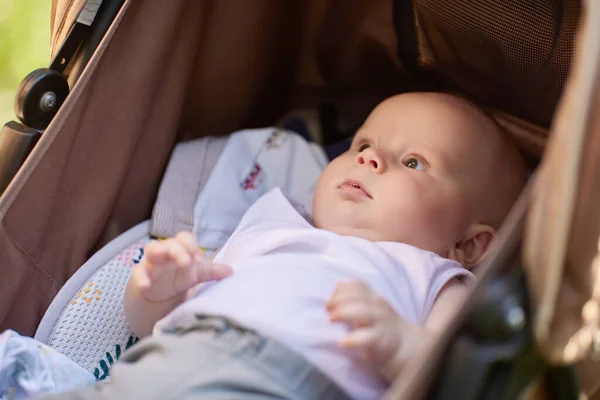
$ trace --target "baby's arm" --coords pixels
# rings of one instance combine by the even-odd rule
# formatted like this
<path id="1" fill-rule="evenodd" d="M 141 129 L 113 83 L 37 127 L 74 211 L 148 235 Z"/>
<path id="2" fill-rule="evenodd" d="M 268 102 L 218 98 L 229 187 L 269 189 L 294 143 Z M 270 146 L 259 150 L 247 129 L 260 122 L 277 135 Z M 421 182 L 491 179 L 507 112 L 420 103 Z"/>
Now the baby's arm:
<path id="1" fill-rule="evenodd" d="M 466 288 L 459 280 L 454 279 L 445 286 L 438 296 L 430 314 L 423 326 L 407 322 L 393 310 L 385 300 L 377 295 L 361 282 L 356 281 L 340 283 L 327 305 L 331 320 L 343 322 L 349 326 L 351 331 L 341 343 L 341 347 L 361 350 L 367 361 L 377 368 L 380 374 L 389 382 L 393 381 L 403 368 L 431 338 L 435 332 L 445 328 L 454 315 L 464 296 L 467 292 Z"/>
<path id="2" fill-rule="evenodd" d="M 440 292 L 425 323 L 425 327 L 433 331 L 439 331 L 446 328 L 451 321 L 456 316 L 458 309 L 462 304 L 468 292 L 467 287 L 459 279 L 454 278 L 445 285 Z"/>
<path id="3" fill-rule="evenodd" d="M 448 282 L 441 290 L 424 324 L 421 326 L 414 324 L 403 332 L 400 345 L 395 355 L 394 360 L 389 363 L 385 375 L 390 382 L 400 374 L 403 367 L 407 365 L 413 357 L 443 330 L 447 328 L 449 324 L 454 318 L 468 292 L 467 288 L 460 280 L 455 278 Z"/>
<path id="4" fill-rule="evenodd" d="M 182 232 L 175 237 L 162 242 L 154 241 L 147 245 L 142 261 L 133 270 L 125 291 L 124 306 L 127 321 L 133 332 L 141 338 L 151 334 L 154 324 L 187 299 L 194 291 L 196 285 L 203 282 L 222 279 L 230 275 L 232 271 L 230 267 L 225 265 L 212 263 L 212 257 L 202 257 L 194 235 L 188 232 Z"/>

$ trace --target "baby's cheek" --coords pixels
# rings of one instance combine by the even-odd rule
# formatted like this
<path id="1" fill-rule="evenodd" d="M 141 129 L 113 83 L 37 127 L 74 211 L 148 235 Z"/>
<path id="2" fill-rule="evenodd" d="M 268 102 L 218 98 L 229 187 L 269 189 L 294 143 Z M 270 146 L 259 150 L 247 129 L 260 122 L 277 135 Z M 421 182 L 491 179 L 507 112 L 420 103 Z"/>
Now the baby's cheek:
<path id="1" fill-rule="evenodd" d="M 335 165 L 330 164 L 320 176 L 315 189 L 315 193 L 313 199 L 313 219 L 316 224 L 327 225 L 332 216 L 332 211 L 336 209 L 335 194 L 335 187 L 336 177 L 339 173 Z"/>
<path id="2" fill-rule="evenodd" d="M 442 193 L 428 193 L 413 201 L 410 207 L 411 212 L 407 219 L 411 229 L 414 240 L 420 243 L 415 243 L 418 247 L 437 252 L 442 252 L 456 240 L 456 229 L 459 219 L 455 211 L 451 200 L 446 199 Z"/>
<path id="3" fill-rule="evenodd" d="M 436 227 L 439 232 L 440 238 L 452 243 L 445 244 L 453 244 L 462 237 L 465 229 L 465 207 L 460 201 L 461 197 L 448 194 L 444 196 L 438 196 L 435 200 L 430 202 L 428 211 L 428 215 L 431 224 Z"/>
<path id="4" fill-rule="evenodd" d="M 442 196 L 438 195 L 433 195 L 423 199 L 415 206 L 419 209 L 423 220 L 428 224 L 435 224 L 444 221 L 449 218 L 452 211 L 447 202 L 443 200 Z"/>

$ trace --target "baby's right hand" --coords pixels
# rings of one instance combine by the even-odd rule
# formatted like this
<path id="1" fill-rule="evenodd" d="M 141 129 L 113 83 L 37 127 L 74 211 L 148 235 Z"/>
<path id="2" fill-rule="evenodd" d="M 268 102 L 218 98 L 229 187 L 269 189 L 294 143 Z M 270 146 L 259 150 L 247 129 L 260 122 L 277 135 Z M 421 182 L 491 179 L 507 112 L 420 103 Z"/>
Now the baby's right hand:
<path id="1" fill-rule="evenodd" d="M 191 232 L 180 232 L 175 238 L 171 238 L 164 241 L 152 241 L 146 247 L 142 261 L 132 270 L 132 276 L 142 295 L 146 297 L 149 301 L 158 302 L 166 301 L 187 293 L 189 289 L 200 283 L 215 280 L 220 280 L 231 275 L 233 271 L 230 266 L 223 264 L 214 264 L 210 258 L 202 256 L 195 237 Z"/>

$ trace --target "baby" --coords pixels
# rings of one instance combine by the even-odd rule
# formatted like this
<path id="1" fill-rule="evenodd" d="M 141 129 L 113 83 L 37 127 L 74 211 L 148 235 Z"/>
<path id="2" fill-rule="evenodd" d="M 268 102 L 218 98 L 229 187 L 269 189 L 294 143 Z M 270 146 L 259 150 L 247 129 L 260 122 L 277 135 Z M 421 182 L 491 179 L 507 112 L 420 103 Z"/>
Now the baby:
<path id="1" fill-rule="evenodd" d="M 213 257 L 203 257 L 192 233 L 147 245 L 144 259 L 133 271 L 124 299 L 127 321 L 139 337 L 155 334 L 132 348 L 112 370 L 112 382 L 95 391 L 93 396 L 155 398 L 208 398 L 378 399 L 431 333 L 443 328 L 466 292 L 466 282 L 474 277 L 470 271 L 486 254 L 498 228 L 527 179 L 522 159 L 490 117 L 467 101 L 449 94 L 413 93 L 391 97 L 377 106 L 357 133 L 350 149 L 330 163 L 316 183 L 312 220 L 277 188 L 266 194 L 249 209 L 227 243 Z"/>

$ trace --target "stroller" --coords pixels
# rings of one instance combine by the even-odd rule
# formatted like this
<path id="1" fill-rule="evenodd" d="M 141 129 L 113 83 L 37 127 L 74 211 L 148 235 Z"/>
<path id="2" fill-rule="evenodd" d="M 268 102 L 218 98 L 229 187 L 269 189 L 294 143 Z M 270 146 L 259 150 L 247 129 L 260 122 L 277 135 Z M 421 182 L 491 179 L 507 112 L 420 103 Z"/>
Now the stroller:
<path id="1" fill-rule="evenodd" d="M 394 93 L 418 90 L 452 90 L 463 93 L 487 109 L 516 140 L 536 171 L 502 227 L 493 253 L 477 271 L 478 283 L 450 326 L 391 386 L 386 399 L 504 399 L 523 398 L 578 399 L 581 393 L 600 399 L 600 367 L 593 359 L 600 351 L 600 212 L 600 187 L 594 183 L 600 178 L 597 82 L 600 71 L 600 3 L 595 1 L 549 0 L 518 0 L 475 2 L 463 0 L 322 0 L 291 1 L 172 0 L 52 0 L 52 67 L 31 73 L 22 84 L 17 99 L 17 114 L 22 123 L 9 122 L 0 133 L 0 191 L 6 187 L 0 199 L 0 330 L 11 328 L 31 336 L 60 288 L 92 254 L 115 237 L 148 217 L 170 154 L 175 143 L 207 135 L 226 134 L 240 128 L 271 125 L 289 110 L 320 107 L 326 142 L 334 142 L 358 125 L 375 103 Z"/>

